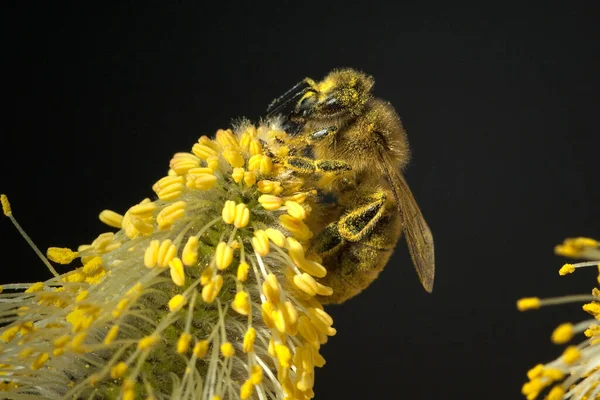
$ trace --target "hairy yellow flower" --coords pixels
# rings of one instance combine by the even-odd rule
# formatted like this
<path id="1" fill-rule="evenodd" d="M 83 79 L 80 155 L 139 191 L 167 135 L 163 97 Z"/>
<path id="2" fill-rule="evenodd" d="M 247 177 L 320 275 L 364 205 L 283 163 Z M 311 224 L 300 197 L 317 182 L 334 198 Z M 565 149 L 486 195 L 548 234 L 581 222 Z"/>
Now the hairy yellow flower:
<path id="1" fill-rule="evenodd" d="M 157 200 L 144 199 L 121 214 L 107 209 L 100 213 L 100 220 L 118 231 L 102 233 L 92 243 L 79 246 L 76 250 L 53 247 L 46 252 L 51 262 L 81 264 L 65 274 L 58 274 L 49 261 L 34 245 L 15 220 L 7 197 L 1 196 L 3 210 L 49 268 L 54 277 L 42 283 L 4 285 L 0 297 L 0 346 L 1 398 L 16 399 L 30 398 L 51 399 L 107 398 L 205 399 L 246 398 L 269 399 L 308 399 L 313 397 L 314 369 L 325 364 L 318 350 L 335 332 L 333 321 L 314 296 L 329 296 L 333 291 L 314 280 L 327 274 L 324 266 L 305 257 L 305 241 L 313 236 L 306 223 L 310 220 L 310 207 L 303 203 L 308 193 L 272 154 L 288 154 L 281 141 L 274 141 L 270 131 L 277 130 L 279 140 L 285 133 L 272 121 L 256 127 L 246 121 L 233 130 L 219 130 L 214 140 L 203 135 L 189 152 L 177 152 L 170 161 L 168 174 L 153 185 Z"/>
<path id="2" fill-rule="evenodd" d="M 574 324 L 569 322 L 561 324 L 554 330 L 551 336 L 552 342 L 556 344 L 565 344 L 571 341 L 575 336 L 583 333 L 586 339 L 579 344 L 567 346 L 560 357 L 546 364 L 539 364 L 528 371 L 527 376 L 529 380 L 522 386 L 522 393 L 529 400 L 534 400 L 543 395 L 545 399 L 552 400 L 570 399 L 575 400 L 590 400 L 600 398 L 600 327 L 598 323 L 600 316 L 600 289 L 594 288 L 591 294 L 575 295 L 554 298 L 542 299 L 535 297 L 520 299 L 517 303 L 518 309 L 522 311 L 536 309 L 544 306 L 575 302 L 584 303 L 582 309 L 595 317 Z M 593 260 L 574 264 L 564 264 L 558 273 L 562 276 L 575 272 L 577 268 L 588 267 L 597 267 L 600 272 L 600 246 L 598 242 L 592 239 L 584 238 L 570 238 L 554 248 L 557 254 L 574 258 L 581 258 Z M 596 279 L 600 282 L 600 273 Z"/>

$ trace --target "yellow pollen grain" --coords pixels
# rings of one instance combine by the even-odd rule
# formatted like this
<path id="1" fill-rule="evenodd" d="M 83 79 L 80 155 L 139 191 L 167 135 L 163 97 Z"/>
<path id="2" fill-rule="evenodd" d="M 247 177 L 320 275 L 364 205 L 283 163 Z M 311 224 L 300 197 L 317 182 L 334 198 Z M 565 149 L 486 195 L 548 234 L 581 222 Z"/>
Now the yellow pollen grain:
<path id="1" fill-rule="evenodd" d="M 256 332 L 255 328 L 251 327 L 250 326 L 244 336 L 243 343 L 243 349 L 244 353 L 248 353 L 252 351 L 254 346 L 254 342 L 256 338 Z"/>
<path id="2" fill-rule="evenodd" d="M 196 265 L 198 261 L 198 257 L 199 239 L 195 236 L 190 236 L 182 252 L 182 261 L 185 266 L 192 266 Z"/>
<path id="3" fill-rule="evenodd" d="M 539 309 L 541 305 L 541 302 L 539 298 L 535 297 L 530 297 L 528 298 L 523 298 L 518 300 L 517 303 L 517 309 L 520 311 L 524 311 L 534 309 Z"/>
<path id="4" fill-rule="evenodd" d="M 237 271 L 237 278 L 240 282 L 244 282 L 247 280 L 249 271 L 249 264 L 244 261 L 239 264 Z"/>
<path id="5" fill-rule="evenodd" d="M 175 285 L 179 286 L 183 286 L 185 283 L 185 278 L 184 267 L 182 262 L 180 258 L 175 257 L 169 262 L 170 274 L 171 278 Z"/>
<path id="6" fill-rule="evenodd" d="M 222 217 L 225 223 L 227 224 L 231 224 L 234 222 L 235 218 L 235 212 L 236 204 L 235 202 L 231 200 L 227 200 L 224 205 L 223 209 L 222 210 Z"/>
<path id="7" fill-rule="evenodd" d="M 287 201 L 284 203 L 287 209 L 288 214 L 294 218 L 301 220 L 303 220 L 307 217 L 306 211 L 300 204 L 294 201 Z"/>
<path id="8" fill-rule="evenodd" d="M 116 379 L 120 378 L 124 375 L 127 370 L 128 366 L 125 362 L 120 362 L 118 363 L 112 367 L 110 373 L 111 378 Z"/>
<path id="9" fill-rule="evenodd" d="M 261 230 L 256 230 L 251 240 L 253 248 L 259 255 L 264 257 L 269 253 L 270 249 L 269 243 L 269 239 L 265 231 Z"/>
<path id="10" fill-rule="evenodd" d="M 194 346 L 193 350 L 193 354 L 198 358 L 202 358 L 206 355 L 208 350 L 209 344 L 208 340 L 202 340 L 198 342 Z"/>
<path id="11" fill-rule="evenodd" d="M 169 309 L 172 312 L 176 312 L 180 310 L 186 303 L 186 300 L 184 296 L 180 294 L 177 294 L 170 299 L 168 303 Z"/>
<path id="12" fill-rule="evenodd" d="M 250 212 L 246 204 L 241 203 L 236 205 L 235 210 L 235 218 L 233 222 L 234 226 L 238 228 L 242 228 L 247 226 L 249 222 L 250 214 Z"/>
<path id="13" fill-rule="evenodd" d="M 122 215 L 110 210 L 103 210 L 99 215 L 99 217 L 100 221 L 109 226 L 120 229 L 122 225 L 123 217 Z"/>
<path id="14" fill-rule="evenodd" d="M 229 267 L 233 260 L 233 249 L 224 242 L 220 242 L 217 246 L 215 253 L 215 261 L 216 265 L 219 270 L 223 270 Z"/>
<path id="15" fill-rule="evenodd" d="M 570 323 L 565 323 L 558 326 L 553 332 L 551 338 L 552 342 L 556 344 L 563 344 L 571 340 L 574 334 L 573 329 L 573 325 Z"/>
<path id="16" fill-rule="evenodd" d="M 187 352 L 189 348 L 190 342 L 192 338 L 192 335 L 188 333 L 182 333 L 179 338 L 177 343 L 176 350 L 178 354 L 183 354 Z"/>
<path id="17" fill-rule="evenodd" d="M 283 201 L 280 197 L 272 195 L 264 194 L 258 198 L 259 203 L 261 204 L 263 208 L 267 210 L 272 211 L 276 210 L 280 208 L 283 202 Z"/>
<path id="18" fill-rule="evenodd" d="M 232 306 L 233 310 L 242 315 L 248 315 L 251 309 L 249 301 L 248 302 L 249 297 L 248 293 L 244 291 L 239 291 L 232 302 Z"/>
<path id="19" fill-rule="evenodd" d="M 231 357 L 235 354 L 235 350 L 233 346 L 230 342 L 225 342 L 221 344 L 220 349 L 221 353 L 225 358 L 229 358 Z"/>
<path id="20" fill-rule="evenodd" d="M 79 252 L 75 252 L 68 248 L 49 247 L 46 254 L 49 260 L 57 263 L 65 265 L 70 263 L 79 256 Z"/>
<path id="21" fill-rule="evenodd" d="M 80 302 L 84 300 L 88 297 L 89 293 L 87 290 L 83 290 L 79 292 L 76 297 L 76 302 Z"/>
<path id="22" fill-rule="evenodd" d="M 114 340 L 117 337 L 119 329 L 119 325 L 113 325 L 109 330 L 103 342 L 106 345 L 110 345 Z"/>
<path id="23" fill-rule="evenodd" d="M 563 276 L 575 272 L 575 268 L 572 264 L 568 264 L 568 263 L 562 266 L 559 271 L 559 275 Z"/>
<path id="24" fill-rule="evenodd" d="M 232 173 L 232 177 L 235 183 L 240 183 L 244 177 L 244 172 L 245 172 L 244 168 L 239 167 L 235 167 L 237 168 L 234 168 Z"/>
<path id="25" fill-rule="evenodd" d="M 0 197 L 0 202 L 2 206 L 3 212 L 6 217 L 11 216 L 12 214 L 11 206 L 7 197 L 5 194 L 1 194 Z"/>
<path id="26" fill-rule="evenodd" d="M 160 335 L 154 334 L 145 337 L 139 340 L 138 345 L 138 349 L 143 351 L 149 349 L 158 343 L 160 339 Z"/>
<path id="27" fill-rule="evenodd" d="M 576 362 L 576 361 L 580 359 L 581 355 L 580 351 L 574 346 L 570 346 L 565 349 L 565 350 L 562 357 L 563 357 L 563 361 L 567 364 L 572 364 Z"/>

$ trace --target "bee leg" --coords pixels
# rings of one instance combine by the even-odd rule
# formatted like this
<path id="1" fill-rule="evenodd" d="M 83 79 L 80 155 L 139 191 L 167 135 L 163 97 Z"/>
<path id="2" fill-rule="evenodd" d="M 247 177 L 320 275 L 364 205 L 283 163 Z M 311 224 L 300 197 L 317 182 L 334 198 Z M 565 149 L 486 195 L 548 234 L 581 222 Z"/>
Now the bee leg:
<path id="1" fill-rule="evenodd" d="M 314 161 L 306 157 L 290 156 L 285 161 L 286 167 L 301 174 L 322 173 L 343 173 L 351 170 L 351 166 L 343 160 L 320 160 Z"/>
<path id="2" fill-rule="evenodd" d="M 370 196 L 370 202 L 366 204 L 353 209 L 339 220 L 338 224 L 338 228 L 340 236 L 345 239 L 352 242 L 358 242 L 367 236 L 373 229 L 376 224 L 383 215 L 387 196 L 385 192 L 381 191 Z"/>

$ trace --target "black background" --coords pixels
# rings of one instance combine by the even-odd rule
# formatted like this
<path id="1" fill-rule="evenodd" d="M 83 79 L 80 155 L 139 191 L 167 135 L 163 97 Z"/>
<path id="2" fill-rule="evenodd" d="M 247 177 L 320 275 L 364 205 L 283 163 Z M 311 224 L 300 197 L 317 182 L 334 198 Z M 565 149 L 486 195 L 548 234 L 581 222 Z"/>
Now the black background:
<path id="1" fill-rule="evenodd" d="M 158 7 L 136 2 L 101 6 L 42 8 L 35 6 L 3 7 L 4 118 L 2 138 L 0 190 L 9 195 L 17 218 L 41 248 L 85 244 L 105 229 L 95 215 L 105 207 L 121 212 L 151 193 L 150 185 L 166 172 L 171 154 L 188 149 L 201 134 L 211 134 L 239 115 L 257 119 L 271 100 L 305 76 L 320 78 L 334 67 L 353 66 L 376 76 L 375 94 L 393 103 L 403 119 L 414 153 L 406 177 L 435 235 L 437 271 L 434 293 L 428 296 L 418 283 L 403 241 L 381 277 L 362 296 L 330 310 L 339 333 L 322 349 L 328 364 L 316 373 L 317 398 L 518 399 L 527 368 L 558 355 L 562 348 L 551 344 L 548 336 L 558 322 L 585 318 L 578 306 L 550 308 L 533 313 L 517 313 L 514 301 L 521 296 L 590 292 L 596 275 L 590 269 L 562 279 L 556 272 L 565 260 L 553 255 L 553 246 L 567 236 L 582 235 L 600 238 L 598 160 L 598 17 L 580 1 L 578 8 L 511 8 L 504 2 L 496 9 L 480 9 L 424 3 L 419 7 L 345 3 L 327 6 L 295 1 L 269 6 L 215 2 L 206 7 L 190 2 L 176 2 Z M 3 281 L 33 281 L 49 276 L 5 218 L 0 220 Z"/>

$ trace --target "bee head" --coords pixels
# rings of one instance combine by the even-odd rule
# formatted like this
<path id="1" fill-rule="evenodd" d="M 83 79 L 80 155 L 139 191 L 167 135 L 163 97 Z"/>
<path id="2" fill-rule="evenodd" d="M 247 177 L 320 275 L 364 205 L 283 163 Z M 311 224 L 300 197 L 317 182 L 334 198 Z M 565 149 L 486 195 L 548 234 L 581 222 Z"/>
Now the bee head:
<path id="1" fill-rule="evenodd" d="M 294 110 L 291 116 L 294 119 L 325 119 L 357 115 L 361 113 L 365 103 L 371 98 L 371 90 L 375 82 L 372 77 L 361 72 L 351 69 L 341 69 L 332 71 L 321 82 L 311 82 L 309 87 L 298 101 Z"/>

